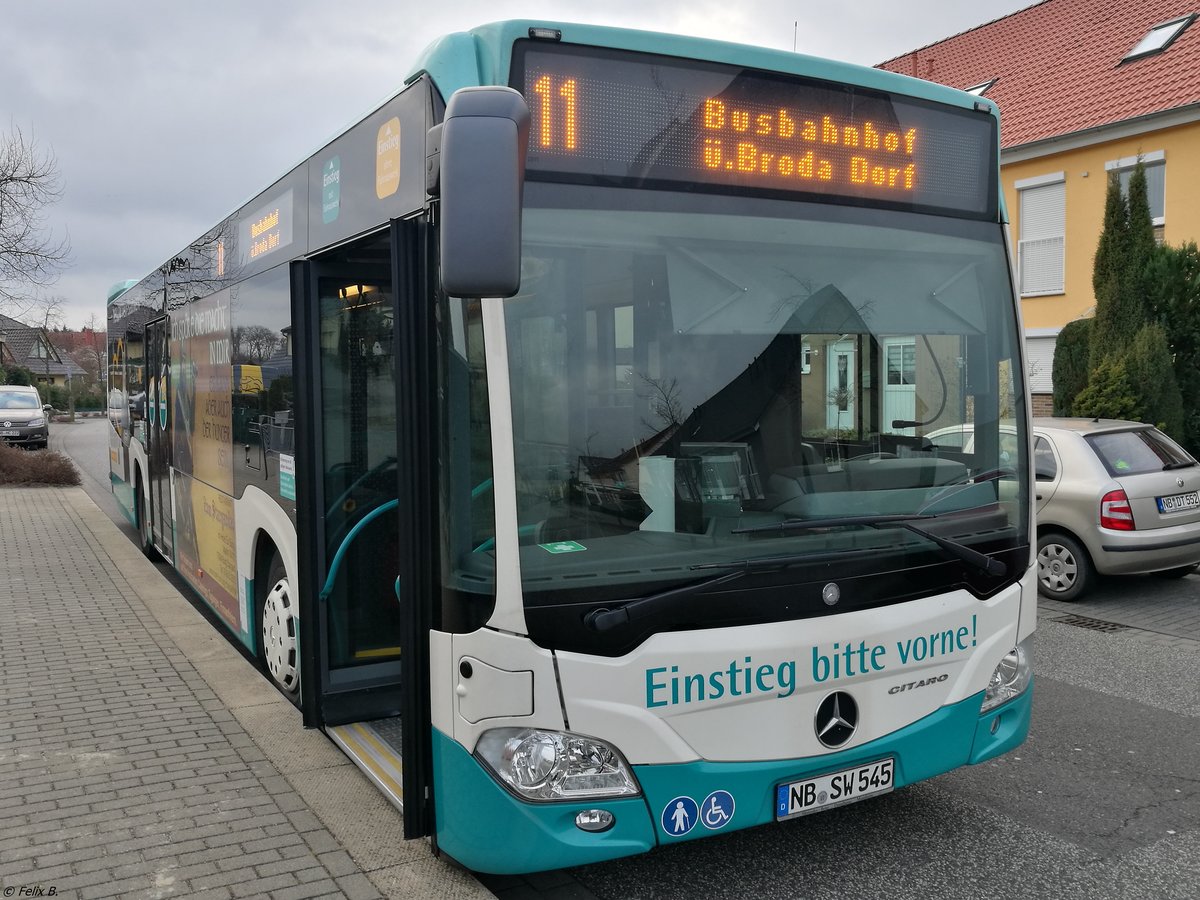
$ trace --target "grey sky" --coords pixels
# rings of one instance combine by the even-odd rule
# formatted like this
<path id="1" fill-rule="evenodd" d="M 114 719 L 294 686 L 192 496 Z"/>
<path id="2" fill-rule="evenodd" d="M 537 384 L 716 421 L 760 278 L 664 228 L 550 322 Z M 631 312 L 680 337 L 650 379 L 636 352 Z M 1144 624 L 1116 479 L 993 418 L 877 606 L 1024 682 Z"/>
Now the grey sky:
<path id="1" fill-rule="evenodd" d="M 66 196 L 50 211 L 49 224 L 56 234 L 69 233 L 75 261 L 49 293 L 66 298 L 67 324 L 78 328 L 92 315 L 103 326 L 105 293 L 114 282 L 144 275 L 398 89 L 416 54 L 439 35 L 506 18 L 529 18 L 641 28 L 789 49 L 842 60 L 871 65 L 1031 5 L 1032 0 L 907 0 L 845 0 L 841 2 L 618 0 L 602 2 L 517 0 L 439 0 L 420 4 L 407 0 L 294 0 L 290 3 L 211 0 L 201 5 L 168 0 L 7 0 L 3 3 L 4 53 L 0 55 L 0 127 L 15 125 L 57 155 Z"/>

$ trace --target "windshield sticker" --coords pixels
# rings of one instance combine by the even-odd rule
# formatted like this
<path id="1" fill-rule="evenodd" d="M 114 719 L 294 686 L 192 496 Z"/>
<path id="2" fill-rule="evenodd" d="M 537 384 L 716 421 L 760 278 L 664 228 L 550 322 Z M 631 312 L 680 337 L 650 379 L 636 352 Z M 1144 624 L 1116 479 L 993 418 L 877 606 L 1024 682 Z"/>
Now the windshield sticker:
<path id="1" fill-rule="evenodd" d="M 538 546 L 552 554 L 568 553 L 582 551 L 588 549 L 581 544 L 575 541 L 559 541 L 549 543 L 539 544 Z"/>
<path id="2" fill-rule="evenodd" d="M 733 660 L 725 667 L 711 672 L 681 673 L 678 665 L 649 667 L 645 670 L 646 708 L 686 705 L 732 697 L 772 694 L 781 699 L 790 696 L 797 690 L 798 661 L 794 659 L 771 663 L 756 663 L 753 656 L 746 656 L 741 660 Z M 863 641 L 811 647 L 810 684 L 814 685 L 878 672 L 928 660 L 950 658 L 967 652 L 977 645 L 977 616 L 972 614 L 970 624 L 897 640 L 893 643 L 868 645 Z"/>
<path id="3" fill-rule="evenodd" d="M 279 454 L 279 488 L 281 498 L 293 501 L 297 500 L 295 474 L 295 459 L 293 455 Z"/>

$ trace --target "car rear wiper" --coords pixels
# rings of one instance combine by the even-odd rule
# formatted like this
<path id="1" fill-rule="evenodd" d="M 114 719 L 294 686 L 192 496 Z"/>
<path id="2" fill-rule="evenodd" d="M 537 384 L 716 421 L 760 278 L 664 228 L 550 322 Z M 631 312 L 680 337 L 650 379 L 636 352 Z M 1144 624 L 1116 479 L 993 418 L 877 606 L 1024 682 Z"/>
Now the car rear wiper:
<path id="1" fill-rule="evenodd" d="M 1168 463 L 1163 466 L 1163 471 L 1167 471 L 1191 467 L 1197 465 L 1196 460 L 1190 460 L 1188 461 L 1183 461 Z"/>
<path id="2" fill-rule="evenodd" d="M 1000 576 L 1007 574 L 1007 565 L 1001 561 L 994 559 L 963 544 L 934 534 L 915 524 L 915 520 L 936 519 L 934 515 L 883 514 L 870 516 L 857 516 L 802 520 L 790 519 L 780 522 L 733 530 L 732 534 L 757 533 L 776 531 L 812 530 L 848 526 L 888 527 L 897 526 L 930 540 L 960 560 L 974 566 L 989 575 Z"/>

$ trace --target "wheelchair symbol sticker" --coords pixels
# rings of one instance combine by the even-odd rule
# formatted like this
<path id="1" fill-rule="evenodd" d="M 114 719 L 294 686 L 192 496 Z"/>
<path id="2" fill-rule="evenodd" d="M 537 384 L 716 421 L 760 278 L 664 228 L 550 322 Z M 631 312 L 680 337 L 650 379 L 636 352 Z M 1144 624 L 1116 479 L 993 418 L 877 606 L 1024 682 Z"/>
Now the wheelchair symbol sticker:
<path id="1" fill-rule="evenodd" d="M 687 796 L 680 796 L 671 800 L 664 808 L 660 818 L 661 827 L 666 834 L 672 836 L 681 836 L 687 834 L 695 827 L 699 811 L 695 800 Z"/>
<path id="2" fill-rule="evenodd" d="M 700 812 L 700 817 L 705 827 L 711 830 L 717 830 L 728 824 L 733 817 L 735 806 L 734 799 L 728 791 L 718 790 L 709 794 L 703 802 Z"/>

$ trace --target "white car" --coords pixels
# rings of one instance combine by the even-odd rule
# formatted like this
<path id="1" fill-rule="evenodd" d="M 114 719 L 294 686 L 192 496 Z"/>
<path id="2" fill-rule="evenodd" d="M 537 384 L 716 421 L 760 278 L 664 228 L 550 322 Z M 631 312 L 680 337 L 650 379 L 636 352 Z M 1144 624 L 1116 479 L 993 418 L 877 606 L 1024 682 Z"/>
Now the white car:
<path id="1" fill-rule="evenodd" d="M 1200 464 L 1170 438 L 1151 425 L 1121 420 L 1050 418 L 1033 419 L 1033 466 L 1036 483 L 1039 593 L 1048 598 L 1069 601 L 1081 598 L 1099 574 L 1155 574 L 1180 578 L 1196 571 L 1200 562 Z M 932 448 L 954 454 L 970 454 L 973 450 L 973 426 L 968 424 L 936 430 L 925 437 Z M 1016 431 L 1001 425 L 1001 460 L 1005 460 L 1005 430 L 1011 433 L 1011 460 L 1016 460 Z"/>
<path id="2" fill-rule="evenodd" d="M 48 442 L 47 413 L 51 407 L 43 406 L 38 390 L 32 386 L 10 385 L 0 385 L 0 443 L 32 449 L 45 449 Z"/>

